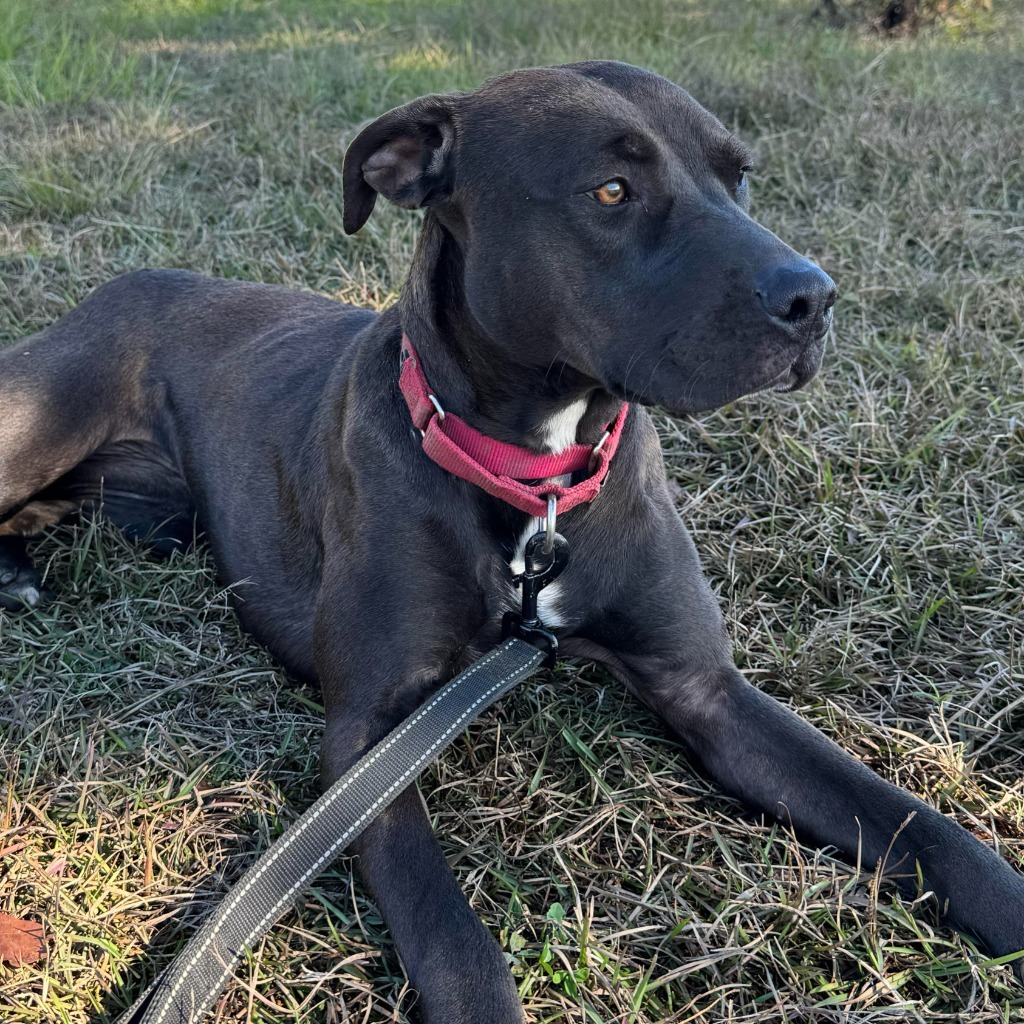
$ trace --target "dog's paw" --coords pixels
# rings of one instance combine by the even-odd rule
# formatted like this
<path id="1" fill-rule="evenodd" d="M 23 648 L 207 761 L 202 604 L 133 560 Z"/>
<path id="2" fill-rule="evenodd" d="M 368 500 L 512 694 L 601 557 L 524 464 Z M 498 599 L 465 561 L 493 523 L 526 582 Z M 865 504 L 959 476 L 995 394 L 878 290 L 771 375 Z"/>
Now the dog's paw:
<path id="1" fill-rule="evenodd" d="M 6 550 L 0 545 L 0 608 L 13 612 L 23 611 L 39 607 L 51 600 L 53 595 L 43 587 L 41 577 L 37 571 L 19 550 Z"/>

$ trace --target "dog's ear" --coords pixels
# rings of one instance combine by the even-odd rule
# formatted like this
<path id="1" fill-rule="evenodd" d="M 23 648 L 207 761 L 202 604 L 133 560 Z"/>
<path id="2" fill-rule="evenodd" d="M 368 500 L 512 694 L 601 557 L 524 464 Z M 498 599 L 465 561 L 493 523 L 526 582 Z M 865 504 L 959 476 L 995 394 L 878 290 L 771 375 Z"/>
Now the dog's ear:
<path id="1" fill-rule="evenodd" d="M 450 194 L 452 183 L 451 160 L 455 137 L 453 110 L 454 96 L 428 95 L 389 111 L 363 129 L 347 150 L 343 167 L 344 231 L 350 235 L 363 226 L 373 210 L 377 194 L 402 207 L 415 208 L 429 205 Z"/>

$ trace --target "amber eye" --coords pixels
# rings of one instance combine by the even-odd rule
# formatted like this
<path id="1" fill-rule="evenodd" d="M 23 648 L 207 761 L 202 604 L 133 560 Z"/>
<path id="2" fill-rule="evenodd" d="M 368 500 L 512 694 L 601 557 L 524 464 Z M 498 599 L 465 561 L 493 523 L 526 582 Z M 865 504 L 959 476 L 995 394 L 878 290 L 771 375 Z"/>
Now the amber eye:
<path id="1" fill-rule="evenodd" d="M 597 201 L 605 205 L 614 205 L 623 203 L 629 198 L 625 182 L 620 179 L 613 179 L 604 183 L 590 193 Z"/>

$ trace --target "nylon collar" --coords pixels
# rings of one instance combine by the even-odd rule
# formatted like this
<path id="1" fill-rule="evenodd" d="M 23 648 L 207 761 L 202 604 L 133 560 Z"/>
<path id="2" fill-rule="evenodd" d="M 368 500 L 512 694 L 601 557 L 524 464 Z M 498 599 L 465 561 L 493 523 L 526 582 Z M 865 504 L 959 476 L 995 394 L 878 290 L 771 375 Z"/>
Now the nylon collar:
<path id="1" fill-rule="evenodd" d="M 596 498 L 618 445 L 629 407 L 625 402 L 596 447 L 576 444 L 553 454 L 541 454 L 488 437 L 451 412 L 444 410 L 430 389 L 419 358 L 408 336 L 403 334 L 401 343 L 402 365 L 398 384 L 408 406 L 413 424 L 422 434 L 422 450 L 436 463 L 449 472 L 476 485 L 488 493 L 535 517 L 545 518 L 548 511 L 547 498 L 554 495 L 559 513 Z M 589 475 L 577 484 L 566 487 L 551 483 L 529 484 L 522 482 L 571 474 L 589 468 Z"/>

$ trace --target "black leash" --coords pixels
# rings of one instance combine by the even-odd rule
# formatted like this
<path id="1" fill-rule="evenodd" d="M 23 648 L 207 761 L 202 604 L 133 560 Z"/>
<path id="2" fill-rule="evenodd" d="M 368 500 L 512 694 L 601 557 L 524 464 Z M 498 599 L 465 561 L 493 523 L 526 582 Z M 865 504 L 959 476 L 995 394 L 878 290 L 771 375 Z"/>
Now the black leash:
<path id="1" fill-rule="evenodd" d="M 523 588 L 523 614 L 509 613 L 503 622 L 504 642 L 445 685 L 405 721 L 385 737 L 336 782 L 253 864 L 169 967 L 120 1020 L 118 1024 L 193 1024 L 210 1008 L 227 983 L 243 953 L 275 923 L 296 896 L 368 826 L 479 714 L 543 665 L 553 665 L 558 641 L 537 619 L 536 594 L 556 577 L 568 561 L 568 545 L 559 534 L 550 539 L 540 532 L 527 543 L 524 573 L 515 580 Z"/>

